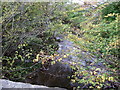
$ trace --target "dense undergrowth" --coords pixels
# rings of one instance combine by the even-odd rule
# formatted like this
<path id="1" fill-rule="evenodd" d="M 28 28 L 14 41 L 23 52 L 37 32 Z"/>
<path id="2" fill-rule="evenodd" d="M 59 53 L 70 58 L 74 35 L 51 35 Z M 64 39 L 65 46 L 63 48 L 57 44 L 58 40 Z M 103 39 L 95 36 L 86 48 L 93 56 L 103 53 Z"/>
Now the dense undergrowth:
<path id="1" fill-rule="evenodd" d="M 116 7 L 118 7 L 120 3 L 120 2 L 117 2 L 112 4 L 106 3 L 98 6 L 98 7 L 91 9 L 93 8 L 86 9 L 81 7 L 77 5 L 75 8 L 72 7 L 76 5 L 67 5 L 64 3 L 47 3 L 43 2 L 39 3 L 2 3 L 2 29 L 3 33 L 2 40 L 3 40 L 2 45 L 3 50 L 2 59 L 3 68 L 3 73 L 1 78 L 4 78 L 17 81 L 23 81 L 25 76 L 29 73 L 37 68 L 41 68 L 42 64 L 50 60 L 53 60 L 50 64 L 54 64 L 54 57 L 57 56 L 56 52 L 58 49 L 58 41 L 56 37 L 62 34 L 64 36 L 68 39 L 72 41 L 77 45 L 84 51 L 90 52 L 93 55 L 97 56 L 99 62 L 105 61 L 106 63 L 105 64 L 108 70 L 112 71 L 112 75 L 110 74 L 104 73 L 100 75 L 94 73 L 98 71 L 92 72 L 88 72 L 82 70 L 84 69 L 78 66 L 71 66 L 74 68 L 78 67 L 77 68 L 77 72 L 72 76 L 75 77 L 71 80 L 74 84 L 76 82 L 89 84 L 89 83 L 93 84 L 87 88 L 100 88 L 105 87 L 107 81 L 116 82 L 120 81 L 119 80 L 119 70 L 120 48 L 119 50 L 120 44 L 119 45 L 120 40 L 119 36 L 120 34 L 119 27 L 120 20 L 119 22 L 120 16 L 120 9 Z M 85 78 L 81 79 L 80 79 L 76 77 L 81 74 L 85 76 Z M 41 63 L 35 63 L 39 61 L 40 59 Z M 80 86 L 76 88 L 81 88 Z M 40 57 L 37 55 L 41 55 Z M 107 86 L 111 86 L 111 83 L 110 85 Z M 97 70 L 100 71 L 100 69 Z"/>
<path id="2" fill-rule="evenodd" d="M 120 32 L 119 29 L 119 22 L 120 24 L 119 18 L 120 20 L 119 12 L 119 8 L 117 8 L 120 2 L 115 2 L 111 4 L 106 3 L 97 7 L 96 9 L 89 10 L 89 11 L 85 13 L 84 10 L 82 13 L 75 10 L 73 10 L 72 14 L 75 13 L 71 18 L 71 14 L 68 13 L 67 12 L 69 21 L 72 21 L 72 23 L 77 23 L 73 28 L 73 31 L 70 32 L 67 37 L 68 38 L 75 43 L 81 47 L 81 49 L 82 49 L 89 52 L 98 57 L 98 61 L 103 62 L 103 61 L 107 63 L 104 64 L 111 70 L 113 74 L 112 77 L 113 77 L 118 80 L 119 80 L 119 63 L 120 65 L 119 58 L 120 54 L 119 53 L 120 51 L 119 46 L 120 48 L 119 39 Z M 87 72 L 85 72 L 86 77 L 89 77 L 90 79 L 90 80 L 80 79 L 80 81 L 77 79 L 72 80 L 75 82 L 75 81 L 82 82 L 91 83 L 95 85 L 95 83 L 99 83 L 100 84 L 96 87 L 100 87 L 104 86 L 102 81 L 99 80 L 107 80 L 108 76 L 106 76 L 107 74 L 104 75 L 99 77 L 99 74 L 98 77 L 96 79 L 100 79 L 97 81 L 93 81 L 95 80 L 95 77 L 92 81 L 91 78 L 93 78 L 92 76 L 90 77 L 89 75 L 92 75 Z M 81 74 L 80 70 L 75 73 L 77 73 Z M 83 19 L 78 19 L 76 18 L 81 18 Z M 79 21 L 81 23 L 78 23 Z M 92 86 L 92 87 L 96 88 L 93 86 Z M 78 8 L 77 10 L 79 10 Z M 77 76 L 76 74 L 75 76 Z"/>
<path id="3" fill-rule="evenodd" d="M 5 79 L 6 77 L 13 80 L 21 79 L 24 75 L 30 71 L 30 70 L 27 71 L 26 69 L 24 71 L 24 68 L 28 68 L 29 69 L 28 67 L 34 65 L 33 60 L 36 56 L 41 50 L 48 54 L 48 55 L 53 54 L 54 54 L 58 47 L 58 46 L 56 42 L 55 43 L 56 39 L 54 35 L 54 32 L 52 32 L 48 30 L 48 26 L 50 23 L 48 16 L 50 15 L 52 16 L 51 12 L 52 13 L 55 13 L 51 5 L 51 10 L 53 11 L 47 11 L 49 3 L 16 3 L 18 2 L 12 3 L 13 2 L 9 3 L 6 2 L 2 3 L 2 29 L 3 33 L 2 40 L 3 50 L 2 59 L 3 67 L 3 75 Z M 40 12 L 37 11 L 40 10 Z M 51 17 L 52 18 L 55 16 Z M 5 71 L 8 70 L 7 72 Z M 21 76 L 22 74 L 23 76 Z"/>

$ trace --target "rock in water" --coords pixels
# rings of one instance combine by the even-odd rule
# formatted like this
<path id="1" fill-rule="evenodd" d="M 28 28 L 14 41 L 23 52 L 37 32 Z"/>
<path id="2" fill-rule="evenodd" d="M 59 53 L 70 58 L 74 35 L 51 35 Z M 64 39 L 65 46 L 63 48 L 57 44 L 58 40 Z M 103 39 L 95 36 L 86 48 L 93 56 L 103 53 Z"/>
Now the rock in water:
<path id="1" fill-rule="evenodd" d="M 41 69 L 37 69 L 37 70 L 26 77 L 25 82 L 39 85 L 43 85 L 51 87 L 57 87 L 66 88 L 70 90 L 71 89 L 72 89 L 70 81 L 70 78 L 67 77 L 72 75 L 72 70 L 69 65 L 65 64 L 63 64 L 60 62 L 56 62 L 55 64 L 51 65 L 45 70 Z"/>

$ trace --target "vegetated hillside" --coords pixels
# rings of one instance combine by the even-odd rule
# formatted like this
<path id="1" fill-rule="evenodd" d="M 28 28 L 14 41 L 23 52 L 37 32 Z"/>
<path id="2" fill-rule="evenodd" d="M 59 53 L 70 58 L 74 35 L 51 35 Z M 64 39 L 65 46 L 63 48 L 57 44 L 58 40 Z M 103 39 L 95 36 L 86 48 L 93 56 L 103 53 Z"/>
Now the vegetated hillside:
<path id="1" fill-rule="evenodd" d="M 120 48 L 119 40 L 120 42 L 119 37 L 120 33 L 119 28 L 120 19 L 119 12 L 120 9 L 119 8 L 115 8 L 119 5 L 120 2 L 115 2 L 111 4 L 107 3 L 104 4 L 99 6 L 95 9 L 89 9 L 89 11 L 87 12 L 82 13 L 79 11 L 76 12 L 76 9 L 70 14 L 68 14 L 68 19 L 74 23 L 74 22 L 76 23 L 72 30 L 68 35 L 68 38 L 75 43 L 80 46 L 82 50 L 88 51 L 94 55 L 98 57 L 98 61 L 102 62 L 103 61 L 105 60 L 106 63 L 105 64 L 109 70 L 110 69 L 111 69 L 113 73 L 113 77 L 119 80 L 119 68 L 120 60 L 119 62 L 120 56 L 119 52 L 120 52 L 119 46 Z M 70 17 L 72 13 L 73 16 L 71 17 L 69 19 L 69 15 Z M 78 19 L 79 17 L 83 19 Z M 112 8 L 109 7 L 113 6 L 112 7 Z M 81 13 L 81 17 L 80 15 Z M 84 21 L 81 21 L 82 20 Z M 78 23 L 79 22 L 81 23 Z"/>
<path id="2" fill-rule="evenodd" d="M 116 8 L 120 2 L 117 2 L 112 4 L 106 3 L 95 8 L 90 7 L 88 8 L 83 8 L 78 5 L 69 5 L 65 3 L 52 3 L 48 2 L 32 3 L 16 3 L 18 2 L 10 3 L 4 2 L 2 5 L 2 26 L 3 34 L 2 38 L 3 40 L 2 45 L 3 49 L 2 60 L 3 69 L 2 71 L 3 73 L 1 78 L 4 78 L 16 81 L 24 81 L 25 77 L 40 67 L 43 70 L 50 65 L 55 65 L 55 57 L 58 56 L 57 50 L 60 48 L 58 44 L 61 40 L 56 38 L 61 36 L 73 42 L 83 51 L 88 52 L 93 56 L 93 55 L 97 57 L 97 62 L 104 62 L 106 69 L 110 71 L 101 75 L 97 74 L 96 75 L 97 71 L 102 72 L 99 68 L 95 71 L 89 71 L 87 66 L 83 72 L 82 68 L 76 65 L 71 65 L 71 68 L 75 71 L 71 78 L 71 83 L 80 83 L 74 88 L 115 88 L 119 86 L 119 58 L 119 53 L 120 41 L 119 37 L 120 33 L 119 28 L 119 21 L 120 17 L 119 8 Z M 61 57 L 64 58 L 70 54 L 66 52 L 66 54 Z M 80 75 L 85 77 L 80 79 Z M 86 84 L 81 86 L 81 83 L 85 83 Z M 57 60 L 59 61 L 62 59 L 60 58 Z M 109 7 L 112 6 L 112 8 Z M 33 79 L 34 80 L 35 76 Z"/>
<path id="3" fill-rule="evenodd" d="M 119 12 L 109 11 L 108 6 L 110 7 L 109 5 L 105 4 L 104 6 L 104 4 L 99 6 L 95 9 L 93 9 L 86 13 L 83 13 L 84 20 L 85 21 L 83 21 L 79 23 L 79 27 L 75 26 L 73 28 L 72 34 L 69 34 L 68 37 L 77 44 L 81 46 L 83 50 L 89 51 L 95 54 L 100 55 L 100 57 L 106 58 L 109 62 L 116 63 L 115 67 L 117 64 L 118 66 L 118 60 L 117 60 L 114 62 L 114 58 L 113 61 L 111 61 L 107 59 L 107 57 L 111 57 L 109 59 L 112 57 L 119 59 L 120 58 L 119 51 L 119 33 L 120 35 L 119 26 L 119 21 L 120 17 L 119 16 Z M 68 18 L 71 20 L 80 17 L 76 15 L 76 17 Z M 112 19 L 114 17 L 115 19 L 111 21 L 111 20 L 105 19 L 107 18 Z M 114 9 L 119 11 L 119 9 L 112 8 Z M 108 14 L 103 14 L 107 12 L 108 9 Z M 77 22 L 78 18 L 77 20 L 74 20 L 74 22 Z M 78 12 L 73 12 L 76 13 L 80 13 Z M 115 2 L 118 3 L 120 2 Z M 110 5 L 112 5 L 111 3 Z M 82 19 L 79 20 L 82 20 L 83 18 Z M 82 15 L 81 16 L 82 18 Z"/>

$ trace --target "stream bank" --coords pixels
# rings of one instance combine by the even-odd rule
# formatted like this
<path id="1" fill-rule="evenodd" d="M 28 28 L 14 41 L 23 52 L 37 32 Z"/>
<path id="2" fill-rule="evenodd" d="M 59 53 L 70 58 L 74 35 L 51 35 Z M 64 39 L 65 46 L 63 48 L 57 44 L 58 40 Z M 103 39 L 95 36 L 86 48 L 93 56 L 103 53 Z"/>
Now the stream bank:
<path id="1" fill-rule="evenodd" d="M 90 54 L 89 52 L 82 51 L 77 45 L 75 45 L 74 43 L 64 38 L 60 38 L 61 40 L 58 44 L 59 45 L 59 48 L 57 52 L 58 52 L 59 56 L 56 57 L 56 63 L 47 67 L 45 70 L 44 69 L 37 69 L 37 71 L 36 72 L 29 75 L 29 76 L 26 77 L 26 81 L 27 83 L 37 84 L 37 85 L 45 85 L 45 86 L 49 86 L 49 87 L 61 87 L 61 88 L 65 88 L 69 90 L 73 90 L 73 87 L 78 87 L 78 86 L 81 86 L 82 88 L 87 88 L 93 84 L 88 83 L 88 84 L 79 83 L 77 82 L 77 83 L 73 83 L 73 82 L 71 82 L 71 79 L 75 78 L 73 76 L 76 73 L 76 70 L 78 71 L 80 71 L 80 73 L 81 75 L 80 76 L 77 76 L 77 78 L 81 79 L 82 80 L 85 77 L 83 74 L 81 74 L 81 72 L 88 72 L 89 73 L 89 72 L 93 74 L 91 74 L 92 77 L 95 78 L 97 75 L 99 76 L 99 75 L 102 75 L 103 73 L 108 73 L 109 71 L 107 71 L 105 65 L 103 64 L 103 62 L 99 62 L 99 61 L 98 62 L 96 57 Z M 61 60 L 61 61 L 57 61 L 57 58 L 60 58 L 61 56 L 65 56 L 66 55 L 66 57 L 63 57 Z M 75 68 L 74 69 L 72 68 L 73 65 Z M 79 67 L 78 69 L 77 67 Z M 74 70 L 76 68 L 76 70 Z"/>

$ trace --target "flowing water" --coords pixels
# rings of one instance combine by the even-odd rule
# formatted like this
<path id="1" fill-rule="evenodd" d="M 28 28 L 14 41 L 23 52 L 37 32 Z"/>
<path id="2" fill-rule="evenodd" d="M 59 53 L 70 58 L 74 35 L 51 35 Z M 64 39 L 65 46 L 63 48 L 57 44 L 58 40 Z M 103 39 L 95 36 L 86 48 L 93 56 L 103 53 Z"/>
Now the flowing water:
<path id="1" fill-rule="evenodd" d="M 68 40 L 63 39 L 59 44 L 59 48 L 57 52 L 62 56 L 68 54 L 69 54 L 67 58 L 63 58 L 63 60 L 61 61 L 70 63 L 74 62 L 78 63 L 78 61 L 80 65 L 85 67 L 91 64 L 91 63 L 95 65 L 92 66 L 95 66 L 99 68 L 103 68 L 106 67 L 102 64 L 104 63 L 98 62 L 98 58 L 92 55 L 88 52 L 84 51 L 81 50 L 80 47 L 79 47 L 72 42 Z"/>
<path id="2" fill-rule="evenodd" d="M 43 70 L 39 69 L 33 74 L 29 76 L 26 78 L 26 82 L 35 84 L 48 86 L 51 87 L 58 87 L 67 88 L 68 90 L 72 90 L 73 85 L 74 86 L 78 86 L 80 84 L 75 85 L 71 84 L 70 78 L 67 77 L 69 76 L 71 77 L 74 73 L 72 67 L 71 69 L 71 65 L 76 66 L 78 66 L 82 68 L 88 72 L 91 70 L 91 71 L 99 68 L 101 70 L 96 72 L 98 73 L 96 74 L 101 74 L 105 72 L 107 72 L 103 63 L 99 62 L 97 58 L 89 53 L 89 52 L 82 51 L 81 48 L 76 45 L 72 42 L 63 38 L 59 38 L 62 40 L 58 43 L 59 47 L 59 48 L 57 52 L 59 53 L 59 56 L 56 57 L 56 63 L 50 66 L 49 66 L 47 70 Z M 62 59 L 62 60 L 58 62 L 57 59 L 59 58 L 62 58 Z M 86 66 L 87 67 L 89 66 L 89 70 L 88 67 L 86 70 Z M 66 56 L 67 57 L 63 57 L 63 59 L 62 56 Z"/>

